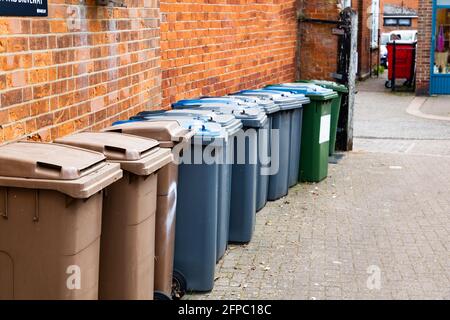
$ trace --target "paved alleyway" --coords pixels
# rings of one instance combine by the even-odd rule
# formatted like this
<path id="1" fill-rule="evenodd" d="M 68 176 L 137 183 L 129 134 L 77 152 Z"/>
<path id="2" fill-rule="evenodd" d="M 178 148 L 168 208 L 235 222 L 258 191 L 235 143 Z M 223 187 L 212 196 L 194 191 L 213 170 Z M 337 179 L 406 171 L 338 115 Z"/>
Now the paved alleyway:
<path id="1" fill-rule="evenodd" d="M 450 121 L 429 120 L 410 115 L 405 111 L 414 99 L 413 95 L 371 90 L 381 80 L 371 80 L 359 87 L 355 116 L 355 151 L 347 154 L 337 165 L 330 165 L 329 179 L 319 184 L 301 184 L 292 189 L 288 197 L 270 204 L 257 215 L 257 226 L 253 241 L 247 246 L 231 246 L 227 254 L 217 266 L 216 288 L 210 293 L 189 295 L 188 299 L 441 299 L 450 299 Z M 435 107 L 441 116 L 447 111 Z"/>

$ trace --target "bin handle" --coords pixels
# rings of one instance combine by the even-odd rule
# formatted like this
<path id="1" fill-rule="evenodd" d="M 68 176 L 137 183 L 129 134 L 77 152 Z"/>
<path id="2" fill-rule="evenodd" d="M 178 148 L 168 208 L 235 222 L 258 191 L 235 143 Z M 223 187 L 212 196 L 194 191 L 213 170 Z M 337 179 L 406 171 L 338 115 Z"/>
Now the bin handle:
<path id="1" fill-rule="evenodd" d="M 201 126 L 201 131 L 206 131 L 206 126 L 204 125 Z M 189 130 L 193 130 L 194 126 L 193 125 L 189 125 Z"/>
<path id="2" fill-rule="evenodd" d="M 4 189 L 4 213 L 3 211 L 2 216 L 6 221 L 8 218 L 8 189 L 6 186 Z"/>
<path id="3" fill-rule="evenodd" d="M 33 217 L 33 222 L 39 222 L 39 216 L 40 218 L 39 209 L 39 199 L 40 193 L 39 195 L 39 190 L 36 190 L 35 193 L 35 215 Z"/>
<path id="4" fill-rule="evenodd" d="M 118 147 L 107 145 L 104 146 L 105 153 L 108 152 L 115 153 L 126 154 L 126 149 Z"/>
<path id="5" fill-rule="evenodd" d="M 48 170 L 60 172 L 62 170 L 62 166 L 49 163 L 38 161 L 36 163 L 37 167 L 46 170 Z"/>
<path id="6" fill-rule="evenodd" d="M 193 130 L 191 130 L 187 132 L 188 133 L 181 136 L 184 141 L 188 141 L 189 140 L 195 135 L 195 131 Z"/>
<path id="7" fill-rule="evenodd" d="M 246 113 L 245 109 L 241 109 L 243 110 L 233 110 L 233 112 L 231 113 L 236 114 L 237 113 L 241 115 L 245 115 Z"/>

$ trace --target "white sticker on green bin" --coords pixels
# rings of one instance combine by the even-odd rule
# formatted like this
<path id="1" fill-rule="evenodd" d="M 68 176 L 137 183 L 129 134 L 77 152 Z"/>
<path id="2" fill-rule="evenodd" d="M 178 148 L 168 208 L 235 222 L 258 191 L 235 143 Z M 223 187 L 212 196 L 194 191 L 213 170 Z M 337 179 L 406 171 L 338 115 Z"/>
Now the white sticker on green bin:
<path id="1" fill-rule="evenodd" d="M 331 115 L 325 115 L 321 117 L 320 129 L 319 144 L 325 143 L 329 141 L 330 137 L 330 131 L 331 119 Z"/>

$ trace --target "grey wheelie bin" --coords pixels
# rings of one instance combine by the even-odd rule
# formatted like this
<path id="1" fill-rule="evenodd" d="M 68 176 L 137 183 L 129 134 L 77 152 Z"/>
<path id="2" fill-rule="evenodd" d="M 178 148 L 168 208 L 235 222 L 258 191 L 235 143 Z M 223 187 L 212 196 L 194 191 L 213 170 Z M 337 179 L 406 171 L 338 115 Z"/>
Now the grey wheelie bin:
<path id="1" fill-rule="evenodd" d="M 267 130 L 260 130 L 258 145 L 259 145 L 258 178 L 258 182 L 256 206 L 256 210 L 259 211 L 266 205 L 268 198 L 269 183 L 271 162 L 271 134 L 273 126 L 273 118 L 279 116 L 278 113 L 281 110 L 279 106 L 274 103 L 272 99 L 261 98 L 244 95 L 234 95 L 232 96 L 228 96 L 222 97 L 239 101 L 245 104 L 249 103 L 254 104 L 263 111 L 265 112 L 268 118 L 267 126 Z"/>
<path id="2" fill-rule="evenodd" d="M 283 90 L 298 93 L 304 93 L 311 99 L 311 103 L 305 108 L 304 114 L 303 125 L 304 131 L 302 135 L 302 147 L 299 181 L 318 182 L 326 178 L 328 173 L 328 163 L 331 117 L 331 110 L 333 102 L 337 97 L 337 93 L 330 89 L 323 88 L 314 84 L 300 83 L 288 83 L 284 84 L 268 86 L 271 89 Z"/>
<path id="3" fill-rule="evenodd" d="M 289 164 L 289 172 L 288 179 L 289 187 L 295 186 L 298 182 L 298 176 L 300 168 L 301 149 L 302 133 L 302 126 L 303 118 L 304 106 L 310 103 L 310 99 L 303 94 L 291 92 L 287 92 L 281 91 L 284 95 L 291 98 L 295 98 L 300 105 L 300 107 L 292 110 L 290 114 L 290 120 L 291 124 L 290 131 L 290 141 Z M 270 91 L 279 92 L 279 91 L 269 90 Z M 264 90 L 268 90 L 265 88 Z"/>
<path id="4" fill-rule="evenodd" d="M 228 147 L 228 139 L 229 133 L 219 124 L 187 117 L 178 116 L 178 120 L 186 128 L 194 130 L 195 134 L 191 141 L 191 146 L 184 151 L 179 166 L 178 193 L 175 244 L 174 272 L 183 280 L 179 284 L 189 291 L 209 291 L 213 289 L 217 251 L 217 234 L 219 201 L 219 188 L 220 184 L 219 169 L 220 165 L 215 157 L 222 157 Z M 159 115 L 134 117 L 134 121 L 139 118 L 143 121 L 176 119 Z"/>
<path id="5" fill-rule="evenodd" d="M 269 185 L 269 176 L 268 172 L 271 164 L 270 159 L 270 134 L 272 126 L 272 115 L 281 109 L 272 102 L 274 101 L 259 99 L 255 97 L 247 96 L 243 96 L 204 97 L 199 99 L 187 100 L 181 100 L 172 105 L 175 110 L 184 104 L 189 104 L 194 105 L 196 101 L 201 101 L 202 104 L 212 103 L 213 104 L 226 104 L 234 106 L 238 108 L 257 108 L 263 111 L 267 115 L 268 119 L 267 123 L 261 128 L 257 129 L 258 137 L 258 151 L 257 174 L 257 186 L 256 211 L 261 210 L 266 205 Z"/>
<path id="6" fill-rule="evenodd" d="M 234 145 L 234 155 L 232 171 L 231 208 L 229 228 L 229 242 L 247 243 L 251 241 L 255 225 L 256 204 L 258 176 L 258 143 L 259 131 L 263 129 L 267 130 L 268 121 L 266 114 L 259 109 L 236 104 L 216 103 L 217 100 L 209 99 L 211 100 L 185 100 L 174 105 L 175 108 L 186 110 L 189 108 L 211 110 L 215 112 L 233 115 L 242 122 L 244 130 L 238 133 L 235 138 Z"/>
<path id="7" fill-rule="evenodd" d="M 282 92 L 259 90 L 245 90 L 238 93 L 240 95 L 246 95 L 271 99 L 280 106 L 279 116 L 274 118 L 274 121 L 272 125 L 274 130 L 272 134 L 278 133 L 279 139 L 273 139 L 271 147 L 272 151 L 271 156 L 273 162 L 274 158 L 278 163 L 278 171 L 270 177 L 268 199 L 271 200 L 276 200 L 288 194 L 290 170 L 291 140 L 292 131 L 291 129 L 292 113 L 297 109 L 301 108 L 302 104 L 296 98 L 290 97 L 286 94 Z"/>
<path id="8" fill-rule="evenodd" d="M 242 108 L 258 108 L 264 112 L 265 112 L 268 118 L 267 124 L 262 128 L 258 129 L 258 148 L 257 179 L 257 189 L 256 210 L 259 211 L 266 205 L 269 183 L 270 158 L 270 134 L 272 126 L 272 115 L 281 109 L 272 101 L 267 99 L 265 100 L 250 96 L 240 96 L 207 97 L 203 97 L 198 100 L 182 100 L 174 104 L 173 107 L 196 101 L 200 101 L 203 103 L 224 103 Z"/>
<path id="9" fill-rule="evenodd" d="M 182 127 L 178 121 L 169 120 L 165 121 L 138 121 L 132 122 L 128 121 L 104 129 L 103 132 L 114 132 L 128 134 L 157 140 L 162 148 L 170 148 L 174 157 L 174 161 L 160 169 L 158 173 L 157 206 L 156 211 L 155 244 L 155 265 L 154 288 L 154 300 L 170 300 L 172 297 L 179 298 L 185 293 L 182 291 L 172 292 L 172 282 L 176 283 L 181 281 L 177 274 L 173 275 L 175 240 L 176 206 L 177 202 L 178 170 L 178 159 L 182 154 L 184 149 L 190 145 L 190 140 L 194 134 L 193 130 Z"/>
<path id="10" fill-rule="evenodd" d="M 219 192 L 220 196 L 218 201 L 219 205 L 218 213 L 217 240 L 217 262 L 222 258 L 227 248 L 228 241 L 231 198 L 232 170 L 233 143 L 226 143 L 222 154 L 220 158 L 219 168 Z M 225 129 L 228 134 L 227 142 L 233 142 L 234 138 L 242 127 L 242 122 L 236 119 L 234 116 L 225 114 L 218 114 L 208 110 L 172 110 L 168 111 L 149 111 L 139 113 L 135 118 L 143 117 L 146 119 L 163 117 L 166 119 L 170 118 L 175 119 L 182 119 L 201 120 L 213 123 L 218 123 Z"/>
<path id="11" fill-rule="evenodd" d="M 124 178 L 108 187 L 104 196 L 102 224 L 102 231 L 100 253 L 99 300 L 153 300 L 154 283 L 155 231 L 157 191 L 158 171 L 168 165 L 173 159 L 170 149 L 161 148 L 156 140 L 110 132 L 84 132 L 57 139 L 57 143 L 69 145 L 103 153 L 109 162 L 120 164 L 124 174 Z"/>
<path id="12" fill-rule="evenodd" d="M 98 285 L 103 189 L 121 178 L 123 173 L 118 164 L 107 163 L 103 154 L 63 145 L 42 143 L 18 142 L 0 147 L 0 299 L 67 300 L 94 300 L 98 298 Z"/>

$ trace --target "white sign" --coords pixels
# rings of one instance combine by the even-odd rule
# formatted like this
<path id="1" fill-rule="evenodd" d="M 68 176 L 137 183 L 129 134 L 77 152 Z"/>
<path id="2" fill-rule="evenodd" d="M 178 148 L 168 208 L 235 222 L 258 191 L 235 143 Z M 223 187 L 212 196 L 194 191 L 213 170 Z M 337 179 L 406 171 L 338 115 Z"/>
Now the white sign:
<path id="1" fill-rule="evenodd" d="M 320 129 L 319 144 L 325 143 L 329 141 L 330 137 L 331 116 L 332 115 L 325 115 L 321 117 Z"/>
<path id="2" fill-rule="evenodd" d="M 371 44 L 372 48 L 377 48 L 378 46 L 378 41 L 379 33 L 378 35 L 380 16 L 380 5 L 379 0 L 373 0 L 372 2 L 371 15 L 372 13 L 371 30 L 372 30 L 371 35 Z"/>

